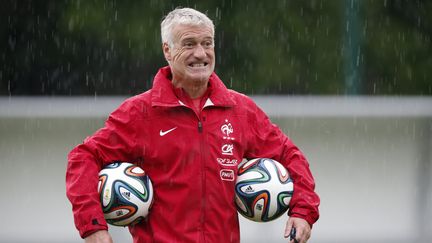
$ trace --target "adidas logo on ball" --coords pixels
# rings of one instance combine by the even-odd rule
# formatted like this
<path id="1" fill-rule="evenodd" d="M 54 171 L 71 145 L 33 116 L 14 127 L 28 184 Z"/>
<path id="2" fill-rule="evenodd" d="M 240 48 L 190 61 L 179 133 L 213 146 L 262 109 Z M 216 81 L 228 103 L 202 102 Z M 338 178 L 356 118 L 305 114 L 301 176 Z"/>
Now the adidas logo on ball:
<path id="1" fill-rule="evenodd" d="M 245 192 L 254 192 L 254 189 L 249 185 L 245 190 Z"/>
<path id="2" fill-rule="evenodd" d="M 130 192 L 123 192 L 122 194 L 126 199 L 130 200 Z"/>

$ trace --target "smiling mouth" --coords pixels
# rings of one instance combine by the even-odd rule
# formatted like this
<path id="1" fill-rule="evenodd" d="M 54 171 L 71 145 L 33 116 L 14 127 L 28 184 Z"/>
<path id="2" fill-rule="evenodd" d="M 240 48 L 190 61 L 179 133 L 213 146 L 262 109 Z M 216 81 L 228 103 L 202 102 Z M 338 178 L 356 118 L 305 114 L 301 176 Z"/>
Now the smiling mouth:
<path id="1" fill-rule="evenodd" d="M 208 64 L 209 63 L 206 62 L 202 63 L 192 63 L 188 65 L 189 67 L 196 68 L 206 67 Z"/>

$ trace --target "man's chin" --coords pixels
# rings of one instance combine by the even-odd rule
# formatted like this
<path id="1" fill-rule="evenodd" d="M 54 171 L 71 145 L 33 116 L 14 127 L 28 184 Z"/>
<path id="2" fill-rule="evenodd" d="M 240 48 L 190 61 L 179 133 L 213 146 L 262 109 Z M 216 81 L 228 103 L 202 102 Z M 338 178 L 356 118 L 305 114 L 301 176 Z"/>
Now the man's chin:
<path id="1" fill-rule="evenodd" d="M 195 74 L 189 75 L 189 79 L 194 81 L 195 82 L 201 82 L 208 81 L 211 74 L 211 73 L 206 72 L 206 73 L 199 74 Z"/>

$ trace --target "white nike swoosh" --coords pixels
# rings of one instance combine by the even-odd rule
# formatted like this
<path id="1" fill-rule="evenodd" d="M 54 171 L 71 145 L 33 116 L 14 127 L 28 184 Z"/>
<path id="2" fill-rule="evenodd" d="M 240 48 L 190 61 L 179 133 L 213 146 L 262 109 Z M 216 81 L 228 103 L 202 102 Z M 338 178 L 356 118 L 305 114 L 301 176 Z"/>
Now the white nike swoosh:
<path id="1" fill-rule="evenodd" d="M 160 130 L 160 136 L 163 136 L 176 129 L 178 127 L 175 127 L 166 131 L 164 131 Z"/>

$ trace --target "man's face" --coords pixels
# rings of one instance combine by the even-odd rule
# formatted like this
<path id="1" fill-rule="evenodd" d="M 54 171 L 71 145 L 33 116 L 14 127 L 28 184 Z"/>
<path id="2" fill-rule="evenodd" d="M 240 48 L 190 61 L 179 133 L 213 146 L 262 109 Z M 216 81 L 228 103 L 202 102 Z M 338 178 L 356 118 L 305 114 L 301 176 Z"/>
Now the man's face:
<path id="1" fill-rule="evenodd" d="M 211 28 L 203 26 L 178 25 L 173 27 L 173 46 L 169 47 L 166 43 L 163 44 L 163 48 L 165 57 L 170 64 L 173 77 L 173 81 L 181 85 L 199 85 L 207 82 L 211 74 L 214 70 L 215 61 L 214 44 L 214 39 Z"/>

